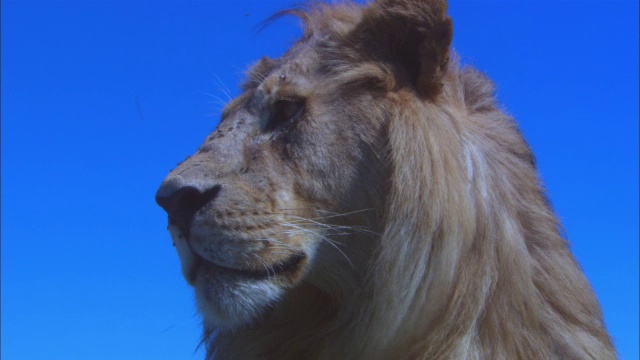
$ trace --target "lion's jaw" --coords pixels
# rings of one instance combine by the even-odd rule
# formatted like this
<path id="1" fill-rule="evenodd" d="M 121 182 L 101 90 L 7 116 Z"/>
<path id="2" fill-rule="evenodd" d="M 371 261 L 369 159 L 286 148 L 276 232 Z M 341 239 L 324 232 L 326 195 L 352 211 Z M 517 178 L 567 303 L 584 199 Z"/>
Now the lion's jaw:
<path id="1" fill-rule="evenodd" d="M 190 243 L 175 225 L 169 225 L 169 230 L 181 262 L 183 275 L 187 282 L 195 288 L 198 307 L 207 326 L 224 329 L 234 328 L 251 321 L 257 317 L 263 309 L 279 299 L 283 292 L 284 287 L 282 276 L 291 276 L 294 271 L 303 271 L 301 262 L 305 259 L 304 255 L 294 256 L 287 262 L 281 263 L 279 268 L 268 267 L 258 270 L 244 270 L 240 267 L 232 267 L 219 264 L 235 263 L 233 257 L 215 256 L 215 261 L 207 260 L 206 252 L 204 256 L 196 252 Z"/>
<path id="2" fill-rule="evenodd" d="M 236 211 L 245 214 L 241 217 L 229 217 L 233 212 L 215 211 L 216 205 L 212 204 L 196 213 L 187 228 L 182 229 L 170 218 L 168 228 L 181 263 L 184 279 L 195 288 L 196 301 L 206 327 L 210 329 L 230 330 L 251 324 L 279 302 L 281 298 L 302 282 L 308 283 L 328 293 L 344 293 L 346 288 L 352 288 L 354 274 L 361 270 L 370 255 L 373 232 L 359 236 L 367 245 L 358 244 L 356 240 L 349 245 L 341 243 L 350 239 L 344 232 L 359 231 L 338 223 L 354 224 L 363 222 L 362 217 L 367 218 L 369 210 L 359 211 L 353 216 L 338 215 L 333 212 L 323 216 L 322 210 L 314 215 L 290 210 L 279 214 L 273 214 L 266 210 Z M 341 218 L 335 223 L 320 223 L 320 218 Z M 281 204 L 275 208 L 294 209 L 301 205 Z M 350 284 L 336 289 L 346 282 Z M 340 242 L 333 240 L 337 235 Z M 355 246 L 359 249 L 348 249 Z"/>
<path id="3" fill-rule="evenodd" d="M 220 211 L 214 202 L 205 206 L 195 213 L 189 224 L 180 224 L 171 217 L 168 227 L 182 265 L 182 271 L 186 281 L 194 287 L 198 306 L 206 325 L 211 328 L 224 329 L 233 329 L 248 323 L 260 316 L 266 309 L 278 301 L 285 291 L 300 282 L 305 276 L 311 260 L 315 254 L 321 230 L 306 229 L 290 220 L 286 221 L 282 214 L 277 215 L 256 205 L 252 210 Z M 291 212 L 287 212 L 287 218 L 299 218 Z M 282 205 L 277 208 L 295 208 L 291 205 Z M 217 201 L 224 204 L 223 196 Z"/>

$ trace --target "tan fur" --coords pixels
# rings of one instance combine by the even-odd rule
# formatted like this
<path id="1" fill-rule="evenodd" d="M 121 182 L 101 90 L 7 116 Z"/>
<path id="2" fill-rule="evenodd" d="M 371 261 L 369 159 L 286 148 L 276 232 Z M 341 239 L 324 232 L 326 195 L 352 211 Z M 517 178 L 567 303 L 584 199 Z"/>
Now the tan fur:
<path id="1" fill-rule="evenodd" d="M 380 0 L 364 8 L 349 4 L 333 5 L 316 4 L 283 13 L 299 16 L 305 23 L 304 36 L 281 59 L 263 59 L 249 72 L 244 94 L 226 107 L 219 129 L 210 135 L 197 153 L 172 172 L 164 183 L 180 182 L 199 189 L 220 187 L 219 193 L 195 214 L 193 221 L 182 228 L 191 238 L 176 235 L 187 278 L 194 283 L 205 326 L 205 339 L 210 359 L 613 359 L 617 358 L 605 329 L 597 300 L 560 234 L 560 226 L 547 201 L 536 171 L 534 158 L 512 119 L 497 108 L 492 82 L 470 67 L 461 67 L 449 48 L 452 34 L 445 1 Z M 293 253 L 304 255 L 305 260 L 295 271 L 256 282 L 220 274 L 217 265 L 248 270 L 277 264 Z M 274 132 L 265 131 L 275 98 L 305 98 L 304 116 Z M 247 284 L 258 284 L 261 292 L 242 287 Z M 241 308 L 243 299 L 250 302 L 250 310 Z"/>

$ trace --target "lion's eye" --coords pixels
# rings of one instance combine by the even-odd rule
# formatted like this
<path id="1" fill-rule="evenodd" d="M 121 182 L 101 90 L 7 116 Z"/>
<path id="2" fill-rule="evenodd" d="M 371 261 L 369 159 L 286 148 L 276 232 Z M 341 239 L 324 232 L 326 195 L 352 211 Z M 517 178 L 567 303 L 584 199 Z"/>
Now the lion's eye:
<path id="1" fill-rule="evenodd" d="M 271 131 L 293 124 L 302 115 L 304 108 L 304 104 L 302 100 L 294 99 L 296 100 L 285 99 L 281 100 L 278 100 L 273 104 L 270 116 L 266 126 L 266 131 Z"/>

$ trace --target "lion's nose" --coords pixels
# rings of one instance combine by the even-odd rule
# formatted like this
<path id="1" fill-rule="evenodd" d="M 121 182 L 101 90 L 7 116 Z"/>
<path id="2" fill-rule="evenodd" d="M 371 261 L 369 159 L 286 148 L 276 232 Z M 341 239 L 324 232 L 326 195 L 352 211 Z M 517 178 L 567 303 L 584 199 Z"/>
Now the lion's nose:
<path id="1" fill-rule="evenodd" d="M 157 203 L 168 213 L 170 220 L 180 228 L 183 232 L 187 231 L 195 213 L 208 203 L 214 199 L 221 189 L 221 185 L 209 186 L 198 183 L 190 183 L 179 177 L 172 177 L 163 182 L 157 192 L 155 198 Z"/>

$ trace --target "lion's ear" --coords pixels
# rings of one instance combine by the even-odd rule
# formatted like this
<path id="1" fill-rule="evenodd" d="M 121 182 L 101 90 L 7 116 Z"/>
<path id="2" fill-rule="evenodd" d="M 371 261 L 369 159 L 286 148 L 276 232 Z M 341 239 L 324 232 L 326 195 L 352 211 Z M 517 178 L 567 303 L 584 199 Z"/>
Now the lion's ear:
<path id="1" fill-rule="evenodd" d="M 403 74 L 421 96 L 431 97 L 439 93 L 441 86 L 441 81 L 445 66 L 449 58 L 449 50 L 453 33 L 451 20 L 447 15 L 447 5 L 446 0 L 378 0 L 364 9 L 362 20 L 351 33 L 351 41 L 358 47 L 362 54 L 369 58 L 373 55 L 373 60 L 390 64 L 395 71 Z"/>

